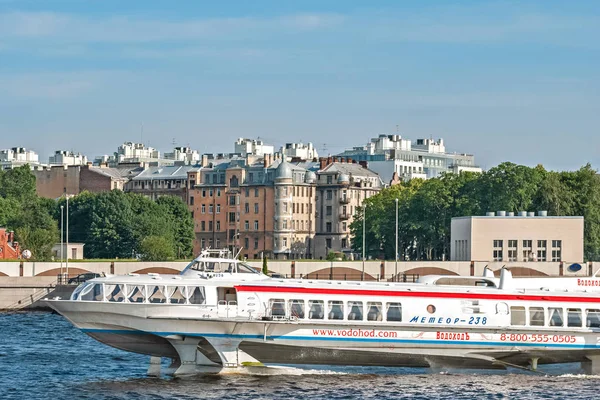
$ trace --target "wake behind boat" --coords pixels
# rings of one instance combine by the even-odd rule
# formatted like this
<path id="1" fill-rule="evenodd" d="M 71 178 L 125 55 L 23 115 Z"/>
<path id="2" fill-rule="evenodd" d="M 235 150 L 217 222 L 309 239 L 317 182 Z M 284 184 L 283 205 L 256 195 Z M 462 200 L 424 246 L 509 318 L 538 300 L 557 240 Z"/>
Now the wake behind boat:
<path id="1" fill-rule="evenodd" d="M 488 269 L 482 277 L 428 276 L 415 283 L 327 281 L 270 278 L 222 251 L 217 254 L 205 251 L 179 275 L 141 275 L 113 276 L 91 280 L 78 287 L 69 300 L 46 300 L 50 306 L 87 334 L 104 343 L 123 350 L 172 359 L 176 374 L 222 371 L 229 368 L 278 364 L 307 364 L 421 367 L 498 368 L 514 367 L 535 370 L 539 364 L 581 362 L 587 373 L 600 373 L 600 278 L 513 278 L 510 271 L 503 269 L 500 278 L 495 278 Z"/>

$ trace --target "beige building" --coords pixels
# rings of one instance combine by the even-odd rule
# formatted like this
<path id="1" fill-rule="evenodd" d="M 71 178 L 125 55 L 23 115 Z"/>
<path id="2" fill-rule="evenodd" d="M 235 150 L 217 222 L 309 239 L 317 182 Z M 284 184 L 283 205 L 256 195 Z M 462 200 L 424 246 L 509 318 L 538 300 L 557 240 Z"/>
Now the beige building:
<path id="1" fill-rule="evenodd" d="M 547 216 L 545 211 L 540 211 L 537 216 L 533 213 L 521 212 L 517 215 L 500 211 L 495 214 L 489 213 L 485 216 L 473 216 L 453 218 L 451 222 L 451 261 L 526 262 L 530 261 L 541 262 L 582 262 L 584 257 L 584 218 L 576 216 Z"/>

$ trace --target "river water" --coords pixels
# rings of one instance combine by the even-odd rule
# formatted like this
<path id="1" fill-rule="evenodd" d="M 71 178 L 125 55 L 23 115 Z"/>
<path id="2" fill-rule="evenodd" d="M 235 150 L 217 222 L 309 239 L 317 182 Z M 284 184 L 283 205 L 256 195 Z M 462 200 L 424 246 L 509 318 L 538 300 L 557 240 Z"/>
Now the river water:
<path id="1" fill-rule="evenodd" d="M 314 367 L 284 369 L 281 374 L 268 376 L 237 373 L 214 376 L 199 376 L 186 378 L 150 377 L 146 375 L 149 358 L 111 348 L 97 342 L 75 328 L 61 316 L 55 314 L 30 312 L 26 313 L 0 314 L 0 399 L 193 399 L 197 398 L 218 399 L 290 399 L 303 398 L 326 399 L 395 399 L 399 398 L 428 399 L 446 398 L 451 399 L 589 399 L 598 398 L 600 377 L 580 375 L 579 364 L 545 367 L 544 373 L 538 374 L 519 371 L 477 371 L 473 372 L 443 371 L 431 371 L 427 369 Z"/>

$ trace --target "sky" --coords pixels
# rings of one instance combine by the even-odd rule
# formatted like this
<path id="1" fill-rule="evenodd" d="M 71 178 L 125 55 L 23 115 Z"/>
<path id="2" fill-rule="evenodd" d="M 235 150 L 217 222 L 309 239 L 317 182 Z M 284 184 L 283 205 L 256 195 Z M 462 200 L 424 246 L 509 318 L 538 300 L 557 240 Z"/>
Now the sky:
<path id="1" fill-rule="evenodd" d="M 505 161 L 557 170 L 576 169 L 588 162 L 600 168 L 600 2 L 596 1 L 360 1 L 244 1 L 0 0 L 0 149 L 19 146 L 36 150 L 43 162 L 56 149 L 85 153 L 89 158 L 112 153 L 125 141 L 143 142 L 166 153 L 175 145 L 192 147 L 201 152 L 231 152 L 237 137 L 258 138 L 278 147 L 287 142 L 312 142 L 322 156 L 366 143 L 373 136 L 398 133 L 407 139 L 443 138 L 448 151 L 474 154 L 476 163 L 487 169 Z"/>

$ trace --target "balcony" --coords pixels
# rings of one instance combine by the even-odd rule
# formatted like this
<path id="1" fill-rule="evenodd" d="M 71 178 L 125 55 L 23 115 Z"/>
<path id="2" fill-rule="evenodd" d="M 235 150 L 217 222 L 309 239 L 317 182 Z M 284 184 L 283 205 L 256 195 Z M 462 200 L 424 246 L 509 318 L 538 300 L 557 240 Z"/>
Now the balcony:
<path id="1" fill-rule="evenodd" d="M 341 212 L 343 213 L 340 213 L 339 218 L 341 220 L 346 220 L 350 219 L 351 215 L 351 214 L 347 212 L 345 213 Z"/>
<path id="2" fill-rule="evenodd" d="M 348 204 L 350 203 L 350 199 L 347 197 L 341 197 L 340 199 L 340 203 L 343 204 Z"/>

